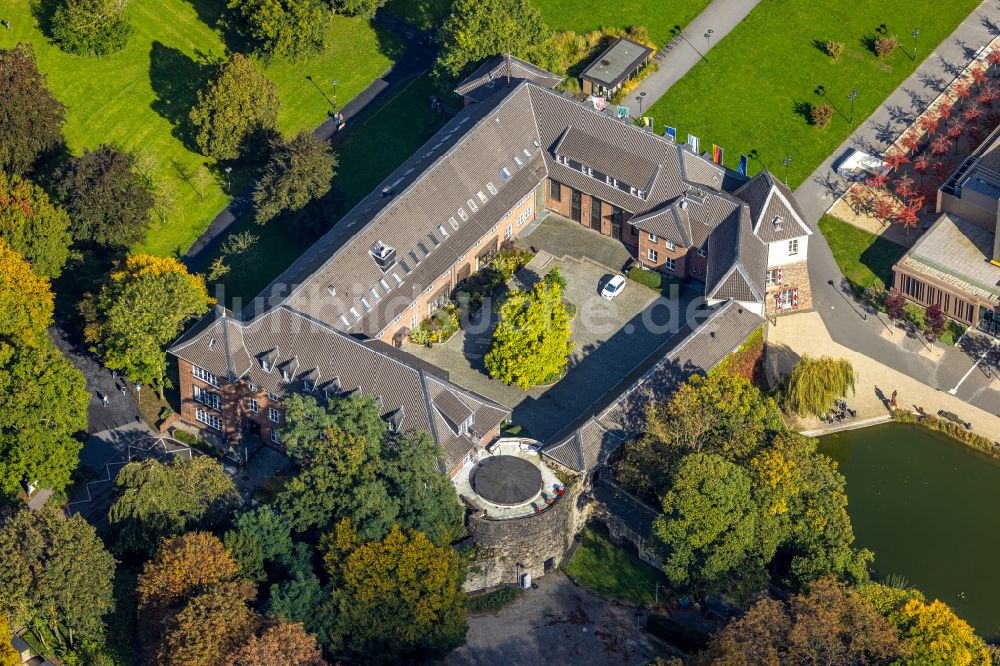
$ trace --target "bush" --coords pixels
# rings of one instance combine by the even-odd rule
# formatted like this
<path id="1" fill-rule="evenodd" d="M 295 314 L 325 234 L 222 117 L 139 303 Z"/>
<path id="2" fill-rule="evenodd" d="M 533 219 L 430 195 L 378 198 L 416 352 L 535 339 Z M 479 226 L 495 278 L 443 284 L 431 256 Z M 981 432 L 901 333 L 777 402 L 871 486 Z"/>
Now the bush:
<path id="1" fill-rule="evenodd" d="M 507 587 L 467 597 L 466 610 L 470 612 L 497 612 L 518 598 L 523 593 L 520 587 Z"/>
<path id="2" fill-rule="evenodd" d="M 831 105 L 827 103 L 823 103 L 812 107 L 810 111 L 810 119 L 812 124 L 819 127 L 824 127 L 828 126 L 833 116 L 833 109 Z"/>
<path id="3" fill-rule="evenodd" d="M 920 419 L 918 414 L 903 409 L 896 409 L 891 412 L 893 420 L 900 423 L 911 423 L 921 425 L 930 429 L 944 433 L 964 444 L 988 454 L 995 458 L 1000 458 L 1000 450 L 995 443 L 986 437 L 965 428 L 959 424 L 932 414 L 928 414 Z"/>
<path id="4" fill-rule="evenodd" d="M 874 41 L 874 48 L 875 54 L 880 58 L 888 57 L 899 45 L 897 35 L 887 35 L 885 36 L 876 38 Z"/>
<path id="5" fill-rule="evenodd" d="M 844 50 L 844 43 L 830 40 L 824 43 L 824 50 L 834 61 L 838 61 Z"/>
<path id="6" fill-rule="evenodd" d="M 409 337 L 410 341 L 416 344 L 422 344 L 446 342 L 460 329 L 460 323 L 457 314 L 457 305 L 449 304 L 433 316 L 424 320 L 414 329 L 410 331 Z"/>
<path id="7" fill-rule="evenodd" d="M 127 4 L 126 0 L 66 0 L 55 11 L 52 18 L 52 37 L 61 50 L 79 55 L 106 55 L 124 50 L 132 30 L 125 12 Z"/>
<path id="8" fill-rule="evenodd" d="M 922 330 L 925 329 L 925 312 L 923 308 L 913 303 L 908 302 L 903 307 L 903 311 L 907 320 L 918 330 Z"/>

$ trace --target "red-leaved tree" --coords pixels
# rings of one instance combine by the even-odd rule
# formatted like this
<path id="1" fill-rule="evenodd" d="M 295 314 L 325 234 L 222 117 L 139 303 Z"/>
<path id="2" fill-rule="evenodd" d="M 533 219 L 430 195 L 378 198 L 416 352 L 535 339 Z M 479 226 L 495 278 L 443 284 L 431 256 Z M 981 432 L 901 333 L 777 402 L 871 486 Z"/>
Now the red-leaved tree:
<path id="1" fill-rule="evenodd" d="M 887 295 L 885 303 L 888 316 L 893 319 L 901 319 L 905 316 L 904 307 L 906 303 L 906 299 L 904 294 L 892 287 Z"/>
<path id="2" fill-rule="evenodd" d="M 909 158 L 907 157 L 905 153 L 900 152 L 887 155 L 884 158 L 885 163 L 894 171 L 898 171 L 900 166 L 910 162 Z"/>
<path id="3" fill-rule="evenodd" d="M 1000 49 L 995 49 L 988 54 L 987 60 L 992 67 L 994 76 L 996 76 L 998 72 L 997 69 L 997 65 L 1000 65 Z"/>
<path id="4" fill-rule="evenodd" d="M 933 142 L 931 146 L 931 152 L 933 156 L 938 156 L 946 154 L 951 149 L 953 142 L 946 136 L 941 135 L 937 137 Z"/>
<path id="5" fill-rule="evenodd" d="M 984 114 L 983 108 L 979 104 L 975 104 L 969 106 L 963 114 L 963 118 L 969 123 L 976 124 Z"/>
<path id="6" fill-rule="evenodd" d="M 992 109 L 994 101 L 996 100 L 999 95 L 996 87 L 991 84 L 986 84 L 982 89 L 979 95 L 976 99 L 977 102 L 987 109 Z"/>
<path id="7" fill-rule="evenodd" d="M 900 142 L 903 147 L 910 153 L 912 154 L 916 152 L 919 146 L 920 140 L 918 135 L 914 132 L 909 132 L 903 136 Z"/>
<path id="8" fill-rule="evenodd" d="M 972 82 L 964 78 L 963 80 L 958 82 L 953 86 L 952 91 L 957 98 L 960 105 L 964 105 L 964 101 L 971 95 L 972 87 Z"/>
<path id="9" fill-rule="evenodd" d="M 917 156 L 913 163 L 913 168 L 921 177 L 920 182 L 923 183 L 924 176 L 931 167 L 931 161 L 929 157 L 924 154 Z"/>
<path id="10" fill-rule="evenodd" d="M 911 196 L 916 192 L 913 188 L 914 182 L 913 178 L 905 174 L 897 180 L 894 189 L 895 193 L 901 198 L 904 199 Z"/>
<path id="11" fill-rule="evenodd" d="M 894 221 L 904 227 L 904 231 L 908 236 L 909 229 L 917 227 L 918 219 L 918 212 L 922 204 L 912 199 L 904 205 L 897 208 L 896 207 Z"/>
<path id="12" fill-rule="evenodd" d="M 896 217 L 896 205 L 890 200 L 884 197 L 873 200 L 871 208 L 872 215 L 882 223 L 889 223 Z"/>
<path id="13" fill-rule="evenodd" d="M 943 332 L 945 327 L 945 316 L 940 306 L 935 303 L 926 309 L 925 318 L 925 335 L 933 341 L 938 339 Z"/>

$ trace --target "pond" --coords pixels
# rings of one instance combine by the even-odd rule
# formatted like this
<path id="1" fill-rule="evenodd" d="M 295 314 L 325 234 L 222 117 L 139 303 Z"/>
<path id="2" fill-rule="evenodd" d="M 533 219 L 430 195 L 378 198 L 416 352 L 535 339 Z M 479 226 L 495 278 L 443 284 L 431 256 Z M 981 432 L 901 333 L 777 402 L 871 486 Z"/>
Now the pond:
<path id="1" fill-rule="evenodd" d="M 892 573 L 900 575 L 931 599 L 937 598 L 948 604 L 986 639 L 1000 639 L 1000 464 L 940 434 L 914 425 L 888 424 L 821 437 L 820 450 L 835 459 L 847 480 L 848 507 L 858 544 L 875 552 L 873 578 L 877 580 Z"/>

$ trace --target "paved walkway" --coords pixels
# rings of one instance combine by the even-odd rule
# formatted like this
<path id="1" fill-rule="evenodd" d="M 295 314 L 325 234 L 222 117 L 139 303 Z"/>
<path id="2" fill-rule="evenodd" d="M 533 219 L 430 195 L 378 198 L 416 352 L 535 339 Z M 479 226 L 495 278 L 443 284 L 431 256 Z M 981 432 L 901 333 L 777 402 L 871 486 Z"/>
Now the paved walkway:
<path id="1" fill-rule="evenodd" d="M 621 104 L 629 108 L 631 117 L 639 117 L 639 104 L 634 97 L 645 95 L 640 106 L 646 111 L 698 62 L 707 57 L 706 53 L 747 16 L 761 0 L 714 0 L 682 30 L 681 34 L 662 48 L 655 58 L 659 68 L 640 83 Z M 710 39 L 703 37 L 709 30 L 713 30 Z"/>
<path id="2" fill-rule="evenodd" d="M 992 388 L 984 373 L 974 371 L 965 376 L 982 352 L 983 342 L 970 337 L 962 348 L 946 348 L 939 363 L 917 353 L 922 345 L 902 345 L 882 337 L 884 326 L 876 317 L 865 317 L 859 305 L 855 303 L 825 239 L 817 232 L 810 240 L 809 264 L 814 306 L 835 342 L 871 358 L 935 389 L 946 391 L 958 386 L 958 397 L 986 411 L 1000 414 L 1000 391 Z M 1000 5 L 997 0 L 986 0 L 961 23 L 955 31 L 927 56 L 915 73 L 903 82 L 885 101 L 798 189 L 795 194 L 809 222 L 815 223 L 846 188 L 847 183 L 833 172 L 833 166 L 851 147 L 875 154 L 882 152 L 967 64 L 983 46 L 990 42 L 998 33 L 997 18 Z"/>
<path id="3" fill-rule="evenodd" d="M 787 375 L 801 355 L 805 353 L 815 356 L 823 355 L 850 360 L 857 375 L 856 394 L 847 398 L 848 405 L 857 411 L 857 419 L 850 419 L 844 424 L 868 425 L 888 418 L 888 411 L 876 392 L 880 391 L 886 398 L 896 390 L 898 407 L 915 411 L 920 407 L 933 414 L 942 409 L 953 412 L 973 424 L 973 431 L 991 439 L 1000 439 L 1000 416 L 995 412 L 973 406 L 961 399 L 927 384 L 895 368 L 881 363 L 870 356 L 835 342 L 831 337 L 819 314 L 814 311 L 781 317 L 779 326 L 769 329 L 765 363 L 769 381 L 780 375 Z M 799 419 L 796 428 L 810 433 L 843 429 L 840 423 L 830 428 L 824 426 L 815 418 Z"/>
<path id="4" fill-rule="evenodd" d="M 354 128 L 359 126 L 412 80 L 430 69 L 436 55 L 436 46 L 428 43 L 425 35 L 396 20 L 390 15 L 380 11 L 376 20 L 399 35 L 405 42 L 404 50 L 393 66 L 346 104 L 339 109 L 344 118 L 345 124 L 339 132 L 332 116 L 313 132 L 319 138 L 330 141 L 335 148 L 351 134 Z M 218 214 L 205 231 L 186 252 L 183 258 L 184 263 L 192 270 L 200 269 L 214 253 L 237 218 L 251 209 L 252 186 L 232 199 L 229 205 Z"/>

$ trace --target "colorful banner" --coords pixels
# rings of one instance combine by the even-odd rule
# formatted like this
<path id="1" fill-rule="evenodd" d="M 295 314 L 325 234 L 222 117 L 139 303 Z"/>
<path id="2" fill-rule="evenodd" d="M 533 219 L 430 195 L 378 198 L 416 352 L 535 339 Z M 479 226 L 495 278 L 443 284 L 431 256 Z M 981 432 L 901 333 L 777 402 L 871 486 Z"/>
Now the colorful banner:
<path id="1" fill-rule="evenodd" d="M 641 122 L 642 126 L 651 129 L 653 128 L 653 117 L 643 116 Z"/>
<path id="2" fill-rule="evenodd" d="M 617 117 L 622 119 L 628 118 L 629 114 L 628 108 L 624 106 L 617 106 Z"/>
<path id="3" fill-rule="evenodd" d="M 676 142 L 677 133 L 677 129 L 675 127 L 665 126 L 664 136 L 670 138 Z"/>
<path id="4" fill-rule="evenodd" d="M 691 134 L 688 133 L 687 144 L 691 146 L 692 150 L 695 154 L 699 154 L 699 138 Z"/>
<path id="5" fill-rule="evenodd" d="M 717 145 L 713 144 L 712 153 L 712 160 L 717 164 L 721 165 L 723 160 L 723 149 Z"/>
<path id="6" fill-rule="evenodd" d="M 741 153 L 738 167 L 737 172 L 741 175 L 747 175 L 748 160 L 747 156 Z"/>

